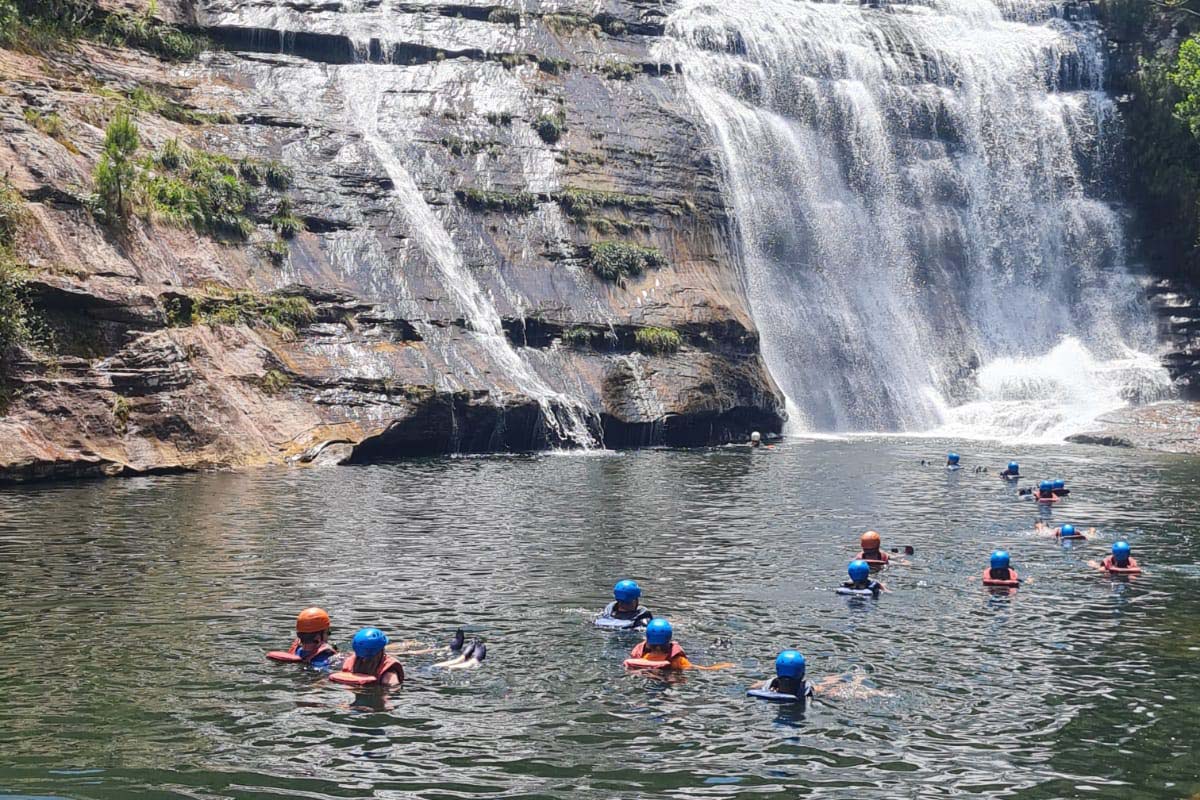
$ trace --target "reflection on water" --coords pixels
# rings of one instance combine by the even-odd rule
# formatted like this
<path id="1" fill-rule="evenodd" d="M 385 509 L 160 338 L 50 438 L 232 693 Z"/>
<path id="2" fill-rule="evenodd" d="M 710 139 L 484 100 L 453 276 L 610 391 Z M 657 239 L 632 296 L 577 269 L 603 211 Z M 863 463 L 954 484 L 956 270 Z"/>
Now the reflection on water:
<path id="1" fill-rule="evenodd" d="M 941 457 L 939 442 L 794 441 L 773 450 L 651 451 L 608 457 L 480 458 L 328 470 L 167 477 L 9 489 L 0 494 L 0 592 L 8 657 L 0 668 L 0 788 L 13 793 L 70 797 L 540 797 L 727 796 L 780 791 L 823 797 L 1021 796 L 1186 797 L 1200 790 L 1194 759 L 1197 586 L 1197 462 L 1086 448 L 962 449 L 964 465 L 998 468 L 1014 455 L 1030 478 L 1063 476 L 1074 491 L 1051 520 L 1099 527 L 1099 542 L 1065 548 L 1032 533 L 1039 512 L 994 476 L 918 467 L 920 457 Z M 387 697 L 335 688 L 317 676 L 265 661 L 263 651 L 286 645 L 295 612 L 314 603 L 329 609 L 341 642 L 358 626 L 377 623 L 394 637 L 444 642 L 460 624 L 489 642 L 488 660 L 481 670 L 435 672 L 436 654 L 407 659 L 406 687 Z M 677 638 L 698 662 L 733 661 L 735 668 L 661 682 L 623 673 L 619 663 L 637 638 L 594 630 L 587 623 L 618 577 L 641 582 L 646 605 L 674 622 Z M 746 700 L 744 691 L 790 645 L 806 653 L 812 677 L 860 674 L 888 696 L 821 703 L 803 713 Z M 893 592 L 874 603 L 833 594 L 865 528 L 881 530 L 886 546 L 913 545 L 912 565 L 884 575 Z M 1118 535 L 1129 538 L 1149 573 L 1134 582 L 1116 583 L 1086 569 Z M 1012 596 L 987 595 L 977 583 L 988 553 L 1004 546 L 1029 584 Z"/>

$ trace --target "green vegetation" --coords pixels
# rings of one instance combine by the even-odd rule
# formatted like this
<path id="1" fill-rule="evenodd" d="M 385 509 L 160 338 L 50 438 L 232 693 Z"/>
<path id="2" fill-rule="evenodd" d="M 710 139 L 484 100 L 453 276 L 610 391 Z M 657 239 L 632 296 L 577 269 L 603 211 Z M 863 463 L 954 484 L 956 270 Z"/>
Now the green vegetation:
<path id="1" fill-rule="evenodd" d="M 608 61 L 601 66 L 600 71 L 607 79 L 614 80 L 631 81 L 639 72 L 638 68 L 633 64 L 629 62 L 619 61 Z"/>
<path id="2" fill-rule="evenodd" d="M 271 226 L 282 239 L 291 239 L 298 233 L 304 230 L 304 223 L 295 215 L 290 200 L 286 197 L 282 197 L 279 202 L 275 212 L 269 219 Z"/>
<path id="3" fill-rule="evenodd" d="M 259 378 L 259 386 L 263 393 L 269 396 L 274 396 L 279 394 L 291 386 L 293 382 L 292 378 L 287 374 L 275 369 L 270 369 Z"/>
<path id="4" fill-rule="evenodd" d="M 620 36 L 625 34 L 627 30 L 626 22 L 618 19 L 611 19 L 604 26 L 605 32 L 612 36 Z"/>
<path id="5" fill-rule="evenodd" d="M 651 354 L 664 354 L 677 352 L 682 346 L 683 342 L 682 336 L 676 330 L 660 327 L 646 327 L 635 331 L 635 346 L 641 352 Z"/>
<path id="6" fill-rule="evenodd" d="M 569 187 L 556 195 L 555 199 L 569 216 L 578 220 L 584 219 L 599 209 L 615 208 L 627 211 L 651 211 L 656 209 L 657 205 L 653 198 L 646 196 L 584 189 Z"/>
<path id="7" fill-rule="evenodd" d="M 537 196 L 524 192 L 517 192 L 513 193 L 489 190 L 469 189 L 456 191 L 456 195 L 462 204 L 470 209 L 480 211 L 487 210 L 521 214 L 527 214 L 535 210 L 537 203 Z"/>
<path id="8" fill-rule="evenodd" d="M 126 95 L 128 104 L 132 109 L 155 114 L 171 121 L 189 125 L 197 125 L 217 123 L 228 123 L 233 120 L 228 115 L 200 112 L 169 99 L 157 91 L 144 87 L 136 87 Z"/>
<path id="9" fill-rule="evenodd" d="M 507 71 L 528 63 L 533 60 L 533 57 L 522 53 L 508 53 L 500 55 L 497 59 Z"/>
<path id="10" fill-rule="evenodd" d="M 245 239 L 253 232 L 254 224 L 249 215 L 256 202 L 254 190 L 242 176 L 237 162 L 226 156 L 198 150 L 182 150 L 182 160 L 175 169 L 168 168 L 165 162 L 175 161 L 175 154 L 174 147 L 165 160 L 162 152 L 144 164 L 146 171 L 141 177 L 147 202 L 147 210 L 180 225 L 187 225 L 199 232 L 221 237 Z"/>
<path id="11" fill-rule="evenodd" d="M 211 45 L 206 39 L 186 33 L 176 27 L 156 20 L 157 6 L 153 2 L 145 13 L 109 12 L 99 7 L 95 0 L 0 0 L 0 44 L 19 46 L 27 50 L 44 52 L 59 49 L 63 43 L 80 38 L 89 38 L 114 46 L 125 46 L 145 50 L 167 60 L 178 61 L 193 59 Z"/>
<path id="12" fill-rule="evenodd" d="M 248 291 L 237 291 L 221 290 L 195 298 L 190 322 L 198 321 L 211 325 L 233 325 L 244 324 L 254 327 L 268 327 L 285 334 L 292 334 L 301 327 L 315 320 L 316 314 L 312 304 L 304 297 L 272 294 L 264 295 Z"/>
<path id="13" fill-rule="evenodd" d="M 599 334 L 591 329 L 583 327 L 573 327 L 564 330 L 561 336 L 561 340 L 565 346 L 575 349 L 584 349 L 591 348 Z"/>
<path id="14" fill-rule="evenodd" d="M 566 35 L 578 32 L 600 33 L 600 26 L 593 23 L 592 19 L 586 15 L 563 12 L 546 13 L 542 18 L 543 24 L 554 33 L 560 35 Z"/>
<path id="15" fill-rule="evenodd" d="M 515 10 L 500 7 L 492 9 L 487 18 L 488 22 L 496 24 L 510 24 L 519 26 L 521 19 L 519 12 Z"/>
<path id="16" fill-rule="evenodd" d="M 510 126 L 514 118 L 513 114 L 506 112 L 489 112 L 484 116 L 490 124 L 497 126 Z"/>
<path id="17" fill-rule="evenodd" d="M 132 209 L 134 184 L 138 176 L 138 170 L 133 158 L 140 145 L 139 133 L 136 125 L 125 111 L 119 111 L 106 128 L 101 158 L 96 167 L 94 175 L 100 207 L 110 222 L 123 223 L 128 217 Z"/>
<path id="18" fill-rule="evenodd" d="M 538 66 L 541 71 L 553 75 L 557 75 L 571 70 L 571 62 L 565 59 L 554 58 L 545 56 L 538 59 Z"/>
<path id="19" fill-rule="evenodd" d="M 440 144 L 444 147 L 452 154 L 456 156 L 471 155 L 475 155 L 490 147 L 495 143 L 476 140 L 468 140 L 455 136 L 441 138 Z"/>
<path id="20" fill-rule="evenodd" d="M 111 408 L 111 417 L 114 430 L 118 433 L 124 434 L 127 431 L 130 412 L 130 405 L 127 399 L 119 395 L 114 398 Z"/>
<path id="21" fill-rule="evenodd" d="M 534 121 L 533 127 L 543 141 L 548 144 L 554 144 L 559 141 L 566 130 L 564 117 L 561 112 L 554 115 L 543 114 Z"/>
<path id="22" fill-rule="evenodd" d="M 264 246 L 265 253 L 272 263 L 278 266 L 282 266 L 286 261 L 290 253 L 290 249 L 284 240 L 280 238 L 271 241 Z"/>
<path id="23" fill-rule="evenodd" d="M 649 269 L 666 266 L 666 260 L 660 251 L 655 248 L 636 245 L 618 241 L 608 241 L 594 244 L 590 247 L 589 266 L 596 275 L 604 280 L 615 281 L 631 276 L 639 275 Z"/>
<path id="24" fill-rule="evenodd" d="M 20 231 L 28 218 L 23 198 L 6 178 L 0 181 L 0 384 L 12 353 L 18 347 L 31 344 L 35 338 L 35 321 L 26 291 L 24 273 L 16 263 L 13 252 Z"/>

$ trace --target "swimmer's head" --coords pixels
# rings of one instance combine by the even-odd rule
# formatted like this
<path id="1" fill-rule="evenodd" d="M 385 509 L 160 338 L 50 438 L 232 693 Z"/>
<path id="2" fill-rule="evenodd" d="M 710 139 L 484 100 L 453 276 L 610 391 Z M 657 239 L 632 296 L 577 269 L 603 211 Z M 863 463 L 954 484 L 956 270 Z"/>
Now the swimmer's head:
<path id="1" fill-rule="evenodd" d="M 646 641 L 649 646 L 663 646 L 668 645 L 671 641 L 673 633 L 673 628 L 668 620 L 661 618 L 655 618 L 646 626 Z"/>
<path id="2" fill-rule="evenodd" d="M 634 603 L 640 598 L 641 590 L 639 586 L 635 581 L 629 579 L 625 579 L 616 583 L 613 590 L 613 597 L 620 603 Z"/>
<path id="3" fill-rule="evenodd" d="M 880 534 L 874 531 L 868 531 L 860 537 L 860 544 L 863 551 L 867 551 L 878 550 L 881 545 L 881 539 Z"/>
<path id="4" fill-rule="evenodd" d="M 806 670 L 806 662 L 804 656 L 796 650 L 785 650 L 778 655 L 775 664 L 776 675 L 781 678 L 796 679 L 804 678 Z"/>
<path id="5" fill-rule="evenodd" d="M 378 628 L 365 628 L 357 631 L 352 640 L 352 648 L 356 657 L 360 659 L 369 659 L 383 652 L 388 642 L 387 636 Z"/>
<path id="6" fill-rule="evenodd" d="M 992 569 L 1007 569 L 1010 565 L 1010 557 L 1007 551 L 1001 550 L 996 550 L 991 554 L 990 561 L 990 565 Z"/>
<path id="7" fill-rule="evenodd" d="M 1071 537 L 1076 535 L 1075 527 L 1071 524 L 1064 524 L 1061 528 L 1060 535 L 1064 537 Z"/>
<path id="8" fill-rule="evenodd" d="M 311 607 L 300 612 L 296 620 L 296 631 L 299 639 L 305 644 L 322 641 L 328 638 L 331 622 L 330 618 L 326 611 L 318 607 Z"/>
<path id="9" fill-rule="evenodd" d="M 762 437 L 760 432 L 755 431 L 750 434 L 750 441 L 757 444 L 761 442 Z"/>
<path id="10" fill-rule="evenodd" d="M 870 568 L 866 561 L 862 560 L 854 560 L 848 564 L 848 574 L 852 581 L 859 582 L 866 580 L 869 576 L 870 572 Z"/>
<path id="11" fill-rule="evenodd" d="M 1059 490 L 1065 488 L 1065 480 L 1060 478 L 1052 480 L 1052 489 Z"/>
<path id="12" fill-rule="evenodd" d="M 1017 474 L 1019 471 L 1019 466 L 1018 462 L 1014 461 L 1010 461 L 1007 467 L 1007 471 L 1011 474 Z"/>
<path id="13" fill-rule="evenodd" d="M 1049 492 L 1053 490 L 1054 486 L 1054 481 L 1044 480 L 1039 483 L 1039 491 L 1044 492 Z"/>
<path id="14" fill-rule="evenodd" d="M 1118 566 L 1123 566 L 1128 563 L 1131 553 L 1131 548 L 1128 542 L 1122 540 L 1114 543 L 1112 547 L 1112 555 L 1114 560 Z"/>
<path id="15" fill-rule="evenodd" d="M 954 452 L 950 452 L 947 456 L 947 463 L 950 465 L 958 465 L 960 458 L 958 454 Z"/>

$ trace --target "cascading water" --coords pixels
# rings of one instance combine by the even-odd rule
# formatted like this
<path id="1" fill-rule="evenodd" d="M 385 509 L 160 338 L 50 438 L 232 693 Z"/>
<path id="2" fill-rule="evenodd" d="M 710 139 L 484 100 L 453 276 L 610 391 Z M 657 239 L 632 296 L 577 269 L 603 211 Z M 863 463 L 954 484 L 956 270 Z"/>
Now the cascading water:
<path id="1" fill-rule="evenodd" d="M 463 388 L 456 375 L 472 376 L 477 384 L 490 382 L 481 373 L 503 376 L 501 383 L 539 403 L 544 431 L 549 443 L 590 449 L 600 446 L 592 432 L 599 429 L 599 417 L 581 400 L 553 389 L 508 339 L 493 300 L 467 266 L 444 222 L 423 195 L 407 156 L 420 132 L 413 127 L 411 110 L 386 100 L 416 95 L 436 95 L 413 70 L 394 64 L 319 65 L 298 63 L 281 65 L 255 73 L 255 86 L 270 106 L 282 106 L 299 118 L 314 116 L 309 127 L 316 130 L 331 121 L 319 116 L 332 105 L 340 106 L 345 125 L 357 134 L 390 183 L 390 205 L 402 222 L 404 233 L 433 269 L 436 282 L 445 294 L 446 311 L 464 320 L 467 330 L 459 332 L 430 331 L 424 341 L 440 350 L 450 368 L 434 377 L 441 388 L 450 391 Z M 287 51 L 287 31 L 332 29 L 350 38 L 357 53 L 365 57 L 374 48 L 383 54 L 391 51 L 387 34 L 397 32 L 390 27 L 404 17 L 387 8 L 372 6 L 370 13 L 354 8 L 305 13 L 279 2 L 262 5 L 235 3 L 210 9 L 208 22 L 262 30 L 280 30 L 281 48 Z M 403 278 L 404 265 L 391 262 L 376 242 L 355 241 L 349 246 L 331 244 L 330 250 L 345 249 L 340 258 L 348 272 L 360 269 L 366 250 L 369 269 L 389 274 L 411 296 Z M 484 360 L 482 364 L 456 354 L 461 339 L 467 339 Z M 442 86 L 449 98 L 461 86 Z M 415 305 L 411 297 L 386 299 Z"/>
<path id="2" fill-rule="evenodd" d="M 789 398 L 794 430 L 843 431 L 940 430 L 957 435 L 1057 440 L 1114 407 L 1167 394 L 1169 378 L 1153 356 L 1154 329 L 1126 267 L 1121 216 L 1102 194 L 1116 107 L 1102 89 L 1103 41 L 1096 23 L 1065 21 L 1056 0 L 915 0 L 870 6 L 790 0 L 686 0 L 670 19 L 663 59 L 682 62 L 689 92 L 717 136 L 737 226 L 747 289 L 770 369 Z"/>

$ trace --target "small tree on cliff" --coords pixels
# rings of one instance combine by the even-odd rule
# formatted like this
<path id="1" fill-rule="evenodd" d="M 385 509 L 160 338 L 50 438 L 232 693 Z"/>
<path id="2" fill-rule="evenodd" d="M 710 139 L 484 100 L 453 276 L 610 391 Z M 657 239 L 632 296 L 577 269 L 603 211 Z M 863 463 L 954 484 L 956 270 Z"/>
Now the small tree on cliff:
<path id="1" fill-rule="evenodd" d="M 133 158 L 141 143 L 137 126 L 125 111 L 116 114 L 106 129 L 102 155 L 95 171 L 95 180 L 101 207 L 111 220 L 126 221 L 132 210 L 132 190 L 137 177 L 137 166 Z"/>
<path id="2" fill-rule="evenodd" d="M 1194 36 L 1182 42 L 1179 49 L 1175 68 L 1168 76 L 1172 83 L 1183 92 L 1183 98 L 1175 106 L 1176 115 L 1187 125 L 1195 137 L 1200 138 L 1200 39 Z"/>

